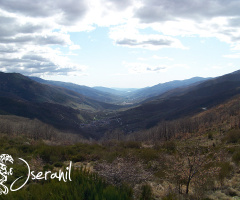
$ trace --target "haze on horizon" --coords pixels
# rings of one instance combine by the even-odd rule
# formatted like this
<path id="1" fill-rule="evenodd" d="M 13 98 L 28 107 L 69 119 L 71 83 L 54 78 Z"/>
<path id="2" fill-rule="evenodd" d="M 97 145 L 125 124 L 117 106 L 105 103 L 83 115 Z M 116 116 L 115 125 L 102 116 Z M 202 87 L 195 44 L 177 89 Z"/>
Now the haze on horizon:
<path id="1" fill-rule="evenodd" d="M 240 1 L 236 0 L 225 1 L 221 0 L 177 0 L 173 1 L 161 0 L 80 0 L 48 0 L 44 2 L 39 0 L 34 1 L 28 0 L 14 0 L 8 1 L 0 0 L 0 71 L 7 72 L 17 72 L 29 76 L 37 76 L 44 79 L 71 82 L 81 85 L 126 88 L 140 88 L 174 80 L 182 80 L 194 77 L 215 77 L 238 70 L 240 65 Z"/>

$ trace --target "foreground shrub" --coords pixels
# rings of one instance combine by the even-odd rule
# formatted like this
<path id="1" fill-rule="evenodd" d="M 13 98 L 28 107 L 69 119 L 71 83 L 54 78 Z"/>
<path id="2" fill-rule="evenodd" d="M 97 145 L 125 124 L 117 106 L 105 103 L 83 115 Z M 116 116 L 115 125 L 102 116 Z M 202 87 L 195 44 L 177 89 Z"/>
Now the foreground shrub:
<path id="1" fill-rule="evenodd" d="M 231 162 L 221 162 L 220 164 L 219 162 L 220 170 L 218 176 L 220 183 L 223 184 L 224 179 L 228 177 L 231 173 L 233 169 L 233 168 L 230 163 Z"/>
<path id="2" fill-rule="evenodd" d="M 224 139 L 225 139 L 227 143 L 237 143 L 239 141 L 240 137 L 240 130 L 238 129 L 233 129 L 235 130 L 230 130 L 227 134 Z"/>
<path id="3" fill-rule="evenodd" d="M 167 152 L 172 153 L 176 152 L 177 148 L 176 143 L 173 141 L 166 141 L 163 145 L 163 147 Z"/>
<path id="4" fill-rule="evenodd" d="M 238 149 L 233 153 L 232 160 L 237 164 L 239 164 L 240 160 L 240 149 Z"/>
<path id="5" fill-rule="evenodd" d="M 83 170 L 76 170 L 72 172 L 72 181 L 64 182 L 59 182 L 58 180 L 44 181 L 40 182 L 42 183 L 34 184 L 32 183 L 18 191 L 14 192 L 10 192 L 6 195 L 0 197 L 0 199 L 13 200 L 17 199 L 40 200 L 76 200 L 74 199 L 83 200 L 129 200 L 133 199 L 132 196 L 132 190 L 127 186 L 115 187 L 104 182 L 103 179 L 99 178 L 96 174 L 92 174 Z"/>
<path id="6" fill-rule="evenodd" d="M 141 189 L 142 189 L 140 200 L 152 200 L 153 198 L 152 190 L 151 186 L 150 186 L 146 184 L 147 185 L 143 185 Z"/>

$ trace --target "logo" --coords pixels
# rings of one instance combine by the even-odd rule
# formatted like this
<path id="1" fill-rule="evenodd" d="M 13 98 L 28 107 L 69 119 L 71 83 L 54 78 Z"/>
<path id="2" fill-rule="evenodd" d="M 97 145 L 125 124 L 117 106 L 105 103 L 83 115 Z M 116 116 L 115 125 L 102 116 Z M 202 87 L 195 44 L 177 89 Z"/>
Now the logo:
<path id="1" fill-rule="evenodd" d="M 7 180 L 8 175 L 12 175 L 13 173 L 13 168 L 10 168 L 9 172 L 8 170 L 7 172 L 7 167 L 6 162 L 9 162 L 13 164 L 14 161 L 11 155 L 5 154 L 1 154 L 0 157 L 0 177 L 1 175 L 0 180 L 0 196 L 2 193 L 6 195 L 7 194 L 9 190 L 7 186 L 4 185 L 4 184 Z"/>
<path id="2" fill-rule="evenodd" d="M 10 188 L 10 191 L 17 191 L 24 187 L 30 179 L 35 180 L 40 180 L 57 179 L 61 181 L 67 182 L 68 180 L 71 181 L 71 173 L 72 161 L 70 161 L 70 163 L 68 167 L 67 166 L 65 171 L 59 170 L 59 172 L 54 172 L 50 171 L 42 172 L 35 173 L 35 171 L 31 171 L 31 169 L 28 163 L 24 159 L 20 158 L 18 158 L 26 167 L 28 171 L 28 175 L 25 177 L 22 176 L 13 181 L 9 189 L 5 184 L 7 181 L 8 176 L 14 174 L 14 170 L 13 168 L 7 169 L 7 165 L 5 164 L 9 163 L 13 164 L 14 160 L 11 155 L 5 154 L 1 154 L 0 157 L 0 195 L 4 194 L 4 195 L 8 194 Z M 19 187 L 14 189 L 14 186 L 16 182 L 22 178 L 26 178 L 25 182 L 20 186 Z"/>

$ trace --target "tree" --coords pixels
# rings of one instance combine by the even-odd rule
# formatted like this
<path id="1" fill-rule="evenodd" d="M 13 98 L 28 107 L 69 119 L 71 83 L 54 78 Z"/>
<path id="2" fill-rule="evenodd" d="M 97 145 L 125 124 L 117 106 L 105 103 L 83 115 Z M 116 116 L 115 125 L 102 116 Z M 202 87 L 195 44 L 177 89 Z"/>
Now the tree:
<path id="1" fill-rule="evenodd" d="M 220 169 L 213 164 L 216 160 L 216 155 L 211 152 L 209 148 L 202 147 L 197 144 L 188 144 L 190 145 L 183 147 L 185 148 L 178 149 L 178 153 L 174 156 L 170 158 L 170 162 L 167 163 L 169 169 L 165 171 L 170 181 L 173 181 L 179 194 L 184 194 L 182 193 L 188 194 L 190 189 L 191 183 L 198 183 L 194 185 L 202 186 L 205 185 L 210 178 L 214 176 L 218 173 Z"/>

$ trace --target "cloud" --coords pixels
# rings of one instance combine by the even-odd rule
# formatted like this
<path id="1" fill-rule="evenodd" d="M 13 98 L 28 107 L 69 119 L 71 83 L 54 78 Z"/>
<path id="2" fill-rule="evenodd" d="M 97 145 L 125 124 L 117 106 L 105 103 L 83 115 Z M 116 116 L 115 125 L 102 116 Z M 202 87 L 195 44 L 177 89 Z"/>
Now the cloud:
<path id="1" fill-rule="evenodd" d="M 66 45 L 71 43 L 68 35 L 56 33 L 49 33 L 44 35 L 42 34 L 31 34 L 17 35 L 14 37 L 0 37 L 1 44 L 2 43 L 10 44 L 25 43 L 29 43 L 37 45 Z"/>
<path id="2" fill-rule="evenodd" d="M 135 63 L 123 62 L 123 65 L 128 69 L 129 73 L 134 73 L 132 74 L 140 73 L 140 74 L 144 73 L 155 72 L 159 72 L 168 68 L 165 66 L 156 65 L 152 65 L 145 63 Z"/>
<path id="3" fill-rule="evenodd" d="M 69 33 L 55 30 L 60 27 L 58 22 L 45 17 L 51 17 L 52 14 L 47 10 L 51 8 L 42 7 L 42 9 L 47 9 L 46 14 L 42 13 L 41 9 L 36 7 L 39 2 L 37 1 L 35 6 L 31 0 L 26 7 L 19 7 L 18 2 L 11 1 L 5 2 L 0 1 L 0 24 L 0 70 L 6 72 L 19 72 L 28 75 L 37 75 L 39 76 L 44 74 L 67 75 L 71 73 L 80 74 L 88 67 L 73 63 L 60 51 L 52 48 L 57 46 L 62 47 L 67 47 L 71 50 L 79 49 L 80 47 L 72 43 Z M 70 7 L 63 6 L 62 4 L 63 10 L 69 9 L 70 13 Z M 36 12 L 35 17 L 31 17 L 31 12 Z M 59 6 L 61 2 L 59 0 L 57 6 Z M 3 7 L 7 10 L 1 10 Z M 25 1 L 26 5 L 29 1 Z M 63 15 L 62 11 L 59 15 Z M 50 6 L 49 4 L 44 6 Z M 45 20 L 49 19 L 49 21 Z M 17 13 L 10 13 L 15 12 Z"/>
<path id="4" fill-rule="evenodd" d="M 40 58 L 40 56 L 37 60 L 33 55 L 32 57 L 24 58 L 25 57 L 19 59 L 15 58 L 8 59 L 0 57 L 0 70 L 4 72 L 15 72 L 22 73 L 26 75 L 42 76 L 43 75 L 72 75 L 74 74 L 78 75 L 83 73 L 87 66 L 83 66 L 76 64 L 71 63 L 67 61 L 65 61 L 65 63 L 54 62 L 56 61 L 50 59 L 44 58 Z"/>
<path id="5" fill-rule="evenodd" d="M 88 9 L 86 1 L 64 0 L 50 0 L 46 1 L 38 0 L 33 1 L 29 0 L 20 0 L 22 1 L 14 0 L 7 1 L 3 0 L 0 0 L 0 8 L 11 13 L 16 13 L 21 15 L 24 16 L 36 18 L 44 18 L 56 16 L 59 17 L 57 21 L 58 23 L 66 26 L 71 25 L 80 19 L 83 18 L 86 13 Z"/>
<path id="6" fill-rule="evenodd" d="M 0 53 L 3 54 L 12 53 L 16 53 L 18 51 L 15 47 L 14 45 L 10 45 L 0 44 Z"/>
<path id="7" fill-rule="evenodd" d="M 145 25 L 145 27 L 149 27 L 156 31 L 160 32 L 164 35 L 175 36 L 182 36 L 186 37 L 196 35 L 202 37 L 213 37 L 217 38 L 222 41 L 232 44 L 236 42 L 240 43 L 239 31 L 240 11 L 240 1 L 232 0 L 227 1 L 223 0 L 176 0 L 172 1 L 164 0 L 143 0 L 141 6 L 134 12 L 134 17 L 139 20 L 139 24 Z"/>
<path id="8" fill-rule="evenodd" d="M 240 2 L 235 0 L 231 0 L 227 1 L 223 0 L 177 0 L 172 1 L 164 0 L 143 0 L 142 6 L 136 11 L 135 16 L 145 23 L 150 23 L 162 21 L 173 21 L 181 19 L 193 19 L 199 21 L 211 18 L 218 17 L 233 17 L 237 15 L 239 16 Z"/>
<path id="9" fill-rule="evenodd" d="M 11 46 L 3 48 L 5 54 L 0 54 L 0 70 L 4 72 L 18 72 L 27 75 L 41 76 L 44 75 L 65 75 L 74 74 L 78 75 L 83 74 L 87 67 L 87 66 L 82 65 L 74 63 L 67 57 L 62 55 L 62 51 L 54 50 L 49 47 L 43 47 L 41 46 L 37 47 L 34 45 L 27 45 L 28 49 L 11 51 Z M 0 50 L 1 52 L 1 45 Z"/>
<path id="10" fill-rule="evenodd" d="M 133 46 L 133 47 L 136 46 L 143 46 L 141 47 L 150 46 L 170 46 L 172 42 L 172 41 L 165 39 L 161 38 L 157 39 L 150 39 L 139 41 L 135 39 L 128 39 L 124 38 L 126 39 L 119 40 L 115 42 L 120 45 Z"/>
<path id="11" fill-rule="evenodd" d="M 79 45 L 72 43 L 70 35 L 71 32 L 89 31 L 99 27 L 105 27 L 109 28 L 109 36 L 112 40 L 114 44 L 130 48 L 138 48 L 150 50 L 158 50 L 164 48 L 174 48 L 187 49 L 180 39 L 191 36 L 208 37 L 214 37 L 224 42 L 229 43 L 232 49 L 240 51 L 240 31 L 239 27 L 240 19 L 240 1 L 236 0 L 176 0 L 172 1 L 166 0 L 81 0 L 50 0 L 46 1 L 38 0 L 0 0 L 0 60 L 1 68 L 5 71 L 20 71 L 25 74 L 35 73 L 36 74 L 46 73 L 57 74 L 81 73 L 88 67 L 75 64 L 67 57 L 66 49 L 70 51 L 80 49 Z M 132 72 L 150 72 L 162 70 L 162 66 L 151 66 L 137 63 L 135 66 L 129 66 Z M 234 55 L 225 55 L 229 58 L 238 57 L 238 54 Z M 154 59 L 163 59 L 155 57 Z"/>
<path id="12" fill-rule="evenodd" d="M 161 48 L 167 47 L 180 48 L 184 49 L 185 48 L 181 43 L 179 40 L 169 37 L 158 35 L 149 35 L 145 36 L 143 35 L 139 35 L 138 34 L 137 39 L 130 38 L 116 39 L 115 43 L 118 45 L 126 46 L 134 48 L 144 48 L 152 50 L 157 50 Z"/>
<path id="13" fill-rule="evenodd" d="M 159 34 L 141 34 L 138 30 L 138 29 L 133 26 L 129 27 L 131 25 L 121 25 L 123 26 L 119 26 L 112 28 L 109 34 L 110 38 L 114 40 L 115 44 L 132 48 L 143 48 L 152 50 L 156 50 L 167 47 L 177 48 L 181 48 L 183 49 L 185 48 L 178 39 L 172 37 L 166 36 Z"/>
<path id="14" fill-rule="evenodd" d="M 240 57 L 240 53 L 238 53 L 234 54 L 224 55 L 223 57 L 234 59 L 239 59 Z"/>
<path id="15" fill-rule="evenodd" d="M 40 32 L 44 30 L 45 29 L 45 25 L 41 25 L 35 24 L 28 22 L 22 23 L 17 17 L 5 16 L 1 16 L 0 14 L 0 37 L 10 37 L 20 33 L 24 34 L 28 34 Z"/>
<path id="16" fill-rule="evenodd" d="M 103 5 L 105 5 L 109 8 L 120 11 L 122 11 L 126 9 L 132 5 L 133 3 L 133 1 L 131 0 L 120 0 L 122 1 L 116 0 L 103 0 L 101 1 Z"/>
<path id="17" fill-rule="evenodd" d="M 146 69 L 147 71 L 151 71 L 156 72 L 167 68 L 165 67 L 147 67 Z"/>
<path id="18" fill-rule="evenodd" d="M 74 45 L 74 44 L 70 46 L 69 49 L 72 50 L 77 50 L 82 48 L 78 45 Z"/>
<path id="19" fill-rule="evenodd" d="M 168 60 L 172 60 L 174 59 L 169 57 L 163 56 L 153 55 L 152 58 L 158 60 L 163 60 L 161 59 Z"/>

